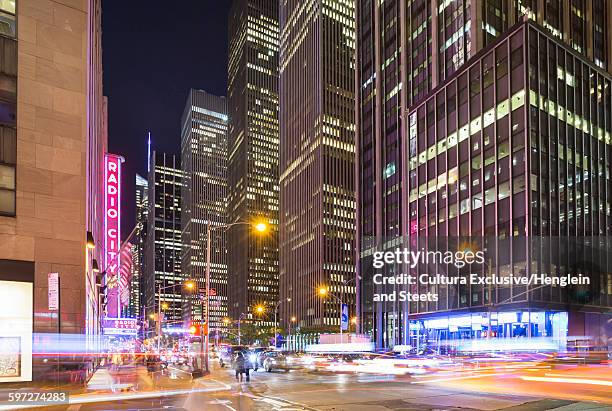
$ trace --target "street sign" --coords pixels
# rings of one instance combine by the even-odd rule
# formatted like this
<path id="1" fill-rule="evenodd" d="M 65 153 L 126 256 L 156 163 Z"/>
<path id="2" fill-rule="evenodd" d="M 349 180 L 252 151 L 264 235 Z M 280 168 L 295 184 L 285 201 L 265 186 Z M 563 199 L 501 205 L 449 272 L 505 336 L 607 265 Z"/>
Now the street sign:
<path id="1" fill-rule="evenodd" d="M 349 320 L 348 304 L 342 304 L 341 321 L 341 328 L 343 331 L 348 330 Z"/>
<path id="2" fill-rule="evenodd" d="M 48 273 L 48 307 L 49 311 L 54 311 L 58 310 L 59 306 L 59 273 Z"/>

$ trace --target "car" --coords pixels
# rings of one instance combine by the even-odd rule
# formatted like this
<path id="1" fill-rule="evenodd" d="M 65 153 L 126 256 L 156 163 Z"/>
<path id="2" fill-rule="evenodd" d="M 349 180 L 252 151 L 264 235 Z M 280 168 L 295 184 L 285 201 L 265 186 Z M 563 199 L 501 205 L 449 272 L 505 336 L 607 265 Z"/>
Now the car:
<path id="1" fill-rule="evenodd" d="M 263 354 L 263 368 L 268 372 L 275 370 L 289 371 L 293 369 L 297 369 L 301 368 L 301 364 L 299 360 L 293 356 L 285 355 L 284 353 L 276 351 L 268 351 Z"/>
<path id="2" fill-rule="evenodd" d="M 250 364 L 250 368 L 251 368 L 255 371 L 264 366 L 261 360 L 261 354 L 267 351 L 268 350 L 262 347 L 256 347 L 251 349 L 245 354 Z"/>
<path id="3" fill-rule="evenodd" d="M 226 366 L 226 365 L 231 366 L 233 361 L 234 354 L 239 351 L 248 351 L 248 347 L 240 345 L 228 345 L 230 346 L 225 346 L 220 349 L 219 354 L 219 363 L 222 368 Z"/>

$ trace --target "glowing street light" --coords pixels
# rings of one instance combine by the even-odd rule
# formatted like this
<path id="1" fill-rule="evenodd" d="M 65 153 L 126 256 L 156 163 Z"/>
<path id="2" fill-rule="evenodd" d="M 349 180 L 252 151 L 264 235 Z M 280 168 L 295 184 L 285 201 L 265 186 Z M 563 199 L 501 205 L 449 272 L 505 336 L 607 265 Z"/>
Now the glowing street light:
<path id="1" fill-rule="evenodd" d="M 86 236 L 86 248 L 89 249 L 94 249 L 95 247 L 95 242 L 93 236 L 93 234 L 89 231 L 87 231 Z"/>
<path id="2" fill-rule="evenodd" d="M 195 287 L 195 283 L 192 281 L 188 281 L 184 283 L 185 287 L 190 290 L 194 289 Z"/>
<path id="3" fill-rule="evenodd" d="M 230 323 L 230 319 L 226 317 L 224 318 L 222 319 L 224 320 L 222 320 L 225 325 L 228 325 Z"/>
<path id="4" fill-rule="evenodd" d="M 163 303 L 161 307 L 165 310 L 169 308 L 168 304 L 167 303 Z"/>
<path id="5" fill-rule="evenodd" d="M 259 305 L 255 307 L 255 309 L 256 313 L 261 315 L 262 314 L 264 313 L 265 309 L 262 305 Z"/>
<path id="6" fill-rule="evenodd" d="M 327 296 L 328 292 L 328 289 L 326 287 L 322 286 L 320 288 L 319 286 L 318 292 L 319 296 L 323 297 Z"/>
<path id="7" fill-rule="evenodd" d="M 245 225 L 252 226 L 257 233 L 263 234 L 268 230 L 268 226 L 266 222 L 261 221 L 257 223 L 253 224 L 253 222 L 238 221 L 233 223 L 213 226 L 211 224 L 207 224 L 206 242 L 206 263 L 205 282 L 206 298 L 204 302 L 203 312 L 205 312 L 204 322 L 208 325 L 210 323 L 209 319 L 210 303 L 210 276 L 211 254 L 211 246 L 212 230 L 225 230 L 237 225 Z M 209 349 L 210 329 L 207 325 L 205 332 L 201 326 L 200 331 L 200 335 L 203 343 L 200 346 L 200 358 L 203 358 L 204 366 L 207 373 L 209 372 L 209 357 L 208 353 Z M 260 310 L 256 308 L 257 313 L 263 313 L 264 309 L 262 306 Z M 240 317 L 237 324 L 240 326 Z M 239 342 L 240 340 L 240 331 L 239 333 Z"/>

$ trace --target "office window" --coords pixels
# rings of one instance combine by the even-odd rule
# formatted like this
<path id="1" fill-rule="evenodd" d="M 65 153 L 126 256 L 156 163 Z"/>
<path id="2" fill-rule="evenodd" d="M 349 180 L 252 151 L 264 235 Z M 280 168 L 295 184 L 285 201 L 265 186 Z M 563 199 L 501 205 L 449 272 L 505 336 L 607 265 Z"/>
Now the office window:
<path id="1" fill-rule="evenodd" d="M 16 1 L 14 0 L 0 0 L 0 10 L 13 14 L 15 14 L 15 6 Z"/>
<path id="2" fill-rule="evenodd" d="M 15 0 L 0 0 L 0 215 L 15 216 L 16 162 L 16 128 L 17 60 L 17 44 L 14 39 L 16 34 L 15 27 Z"/>
<path id="3" fill-rule="evenodd" d="M 4 215 L 15 216 L 15 184 L 16 164 L 16 132 L 14 128 L 0 126 L 0 215 Z"/>
<path id="4" fill-rule="evenodd" d="M 0 35 L 9 36 L 7 37 L 16 38 L 15 10 L 15 0 L 0 0 Z"/>

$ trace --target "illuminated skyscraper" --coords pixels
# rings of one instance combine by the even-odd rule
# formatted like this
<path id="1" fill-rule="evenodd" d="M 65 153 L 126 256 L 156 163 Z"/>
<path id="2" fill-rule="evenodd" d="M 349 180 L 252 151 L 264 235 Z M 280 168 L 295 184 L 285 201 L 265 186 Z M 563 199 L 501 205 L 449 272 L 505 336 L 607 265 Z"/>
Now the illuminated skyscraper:
<path id="1" fill-rule="evenodd" d="M 363 331 L 372 332 L 378 346 L 416 343 L 410 331 L 427 329 L 409 322 L 450 314 L 455 310 L 476 312 L 504 301 L 541 312 L 566 303 L 571 327 L 580 315 L 569 294 L 544 289 L 532 294 L 496 289 L 491 297 L 476 286 L 445 294 L 438 303 L 374 302 L 370 254 L 375 248 L 392 249 L 406 240 L 464 235 L 497 237 L 603 235 L 609 233 L 611 223 L 606 190 L 584 192 L 599 175 L 601 187 L 607 187 L 608 164 L 602 153 L 609 151 L 611 46 L 612 3 L 601 0 L 567 1 L 524 0 L 445 0 L 383 1 L 364 0 L 357 3 L 357 136 L 358 248 L 361 257 L 357 267 L 362 277 L 360 319 Z M 447 317 L 442 339 L 458 332 L 464 336 L 481 332 L 460 330 Z M 609 305 L 609 289 L 597 290 L 602 299 L 593 303 L 596 307 Z M 588 155 L 590 168 L 575 151 Z M 507 274 L 507 267 L 490 267 Z M 523 324 L 528 331 L 534 325 Z"/>
<path id="2" fill-rule="evenodd" d="M 179 159 L 175 156 L 153 151 L 151 155 L 148 182 L 148 203 L 147 230 L 145 247 L 144 296 L 144 301 L 141 305 L 146 304 L 146 313 L 157 312 L 160 300 L 163 307 L 166 303 L 168 308 L 162 310 L 164 314 L 164 326 L 172 324 L 182 320 L 182 283 L 185 277 L 181 271 L 181 193 L 183 182 L 183 173 L 180 167 Z"/>
<path id="3" fill-rule="evenodd" d="M 144 260 L 144 245 L 146 240 L 148 208 L 148 181 L 138 174 L 136 174 L 135 187 L 136 217 L 136 229 L 134 236 L 132 250 L 132 273 L 130 291 L 130 298 L 128 311 L 130 317 L 139 317 L 142 315 L 141 311 L 142 291 L 141 287 L 142 271 Z"/>
<path id="4" fill-rule="evenodd" d="M 225 98 L 209 94 L 201 90 L 191 89 L 184 110 L 181 123 L 181 158 L 184 174 L 182 223 L 183 227 L 182 237 L 183 249 L 181 266 L 184 276 L 197 282 L 198 293 L 183 290 L 187 297 L 183 320 L 187 326 L 192 321 L 202 321 L 202 305 L 196 297 L 205 290 L 207 226 L 213 227 L 227 224 L 227 111 Z M 227 314 L 227 266 L 226 235 L 224 230 L 214 230 L 211 240 L 211 255 L 210 284 L 211 292 L 210 309 L 211 333 L 224 326 L 222 320 Z"/>
<path id="5" fill-rule="evenodd" d="M 240 222 L 249 222 L 259 219 L 266 220 L 270 228 L 264 237 L 253 235 L 247 225 L 236 225 L 228 231 L 229 280 L 234 286 L 229 289 L 229 311 L 232 318 L 238 318 L 242 313 L 249 314 L 256 303 L 274 306 L 278 298 L 278 148 L 279 140 L 278 115 L 278 2 L 273 0 L 234 0 L 229 17 L 228 111 L 230 120 L 228 145 L 229 223 Z M 267 319 L 273 316 L 269 310 Z"/>
<path id="6" fill-rule="evenodd" d="M 321 0 L 281 0 L 280 5 L 281 46 L 280 59 L 280 120 L 281 134 L 280 157 L 280 275 L 281 301 L 292 300 L 281 305 L 284 321 L 295 316 L 299 325 L 337 327 L 340 323 L 340 305 L 333 297 L 322 299 L 316 295 L 317 287 L 324 286 L 353 310 L 355 302 L 354 265 L 354 234 L 355 204 L 354 181 L 354 59 L 355 45 L 354 0 L 325 1 Z"/>

